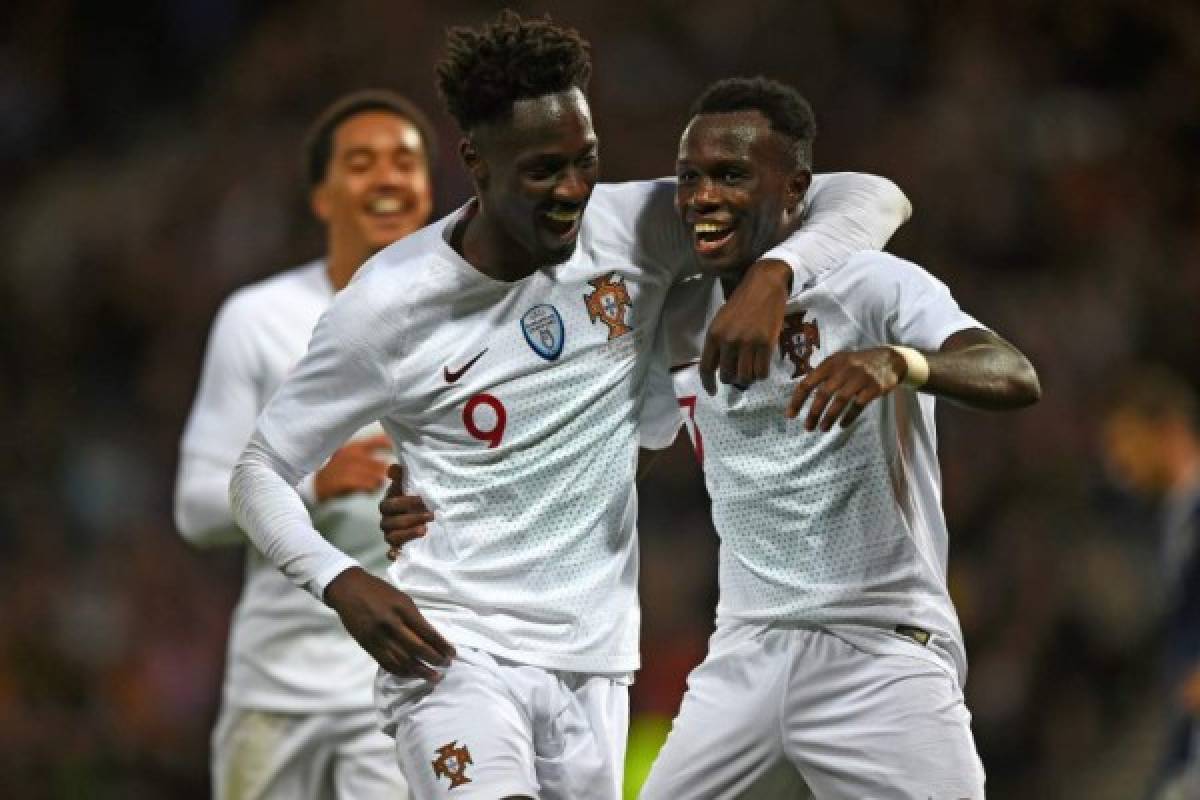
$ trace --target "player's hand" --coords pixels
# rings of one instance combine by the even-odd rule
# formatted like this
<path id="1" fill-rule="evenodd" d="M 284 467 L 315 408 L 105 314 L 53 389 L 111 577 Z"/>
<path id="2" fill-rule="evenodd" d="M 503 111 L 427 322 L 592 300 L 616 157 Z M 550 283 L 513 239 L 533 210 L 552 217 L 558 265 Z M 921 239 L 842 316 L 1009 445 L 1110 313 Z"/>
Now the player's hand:
<path id="1" fill-rule="evenodd" d="M 849 427 L 871 401 L 892 391 L 900 383 L 906 371 L 906 365 L 901 356 L 890 348 L 881 347 L 860 351 L 846 351 L 831 355 L 798 382 L 785 412 L 788 418 L 795 418 L 810 396 L 812 401 L 804 425 L 807 431 L 821 430 L 827 433 L 840 418 L 842 427 Z"/>
<path id="2" fill-rule="evenodd" d="M 357 566 L 340 573 L 325 589 L 325 599 L 338 614 L 348 632 L 386 671 L 404 677 L 418 676 L 434 682 L 440 678 L 433 666 L 447 666 L 455 654 L 454 648 L 428 623 L 407 594 Z"/>
<path id="3" fill-rule="evenodd" d="M 719 369 L 721 383 L 745 386 L 768 376 L 770 363 L 782 328 L 792 275 L 791 267 L 783 261 L 766 260 L 757 262 L 748 269 L 739 285 L 710 323 L 701 356 L 699 370 L 703 386 L 710 396 L 716 392 L 714 373 Z"/>
<path id="4" fill-rule="evenodd" d="M 348 443 L 334 453 L 326 465 L 317 472 L 314 479 L 314 489 L 318 503 L 336 497 L 357 492 L 374 492 L 384 485 L 388 461 L 381 457 L 381 451 L 391 451 L 391 443 L 387 436 L 380 434 Z"/>
<path id="5" fill-rule="evenodd" d="M 393 561 L 398 557 L 400 549 L 410 541 L 425 536 L 427 532 L 427 525 L 435 516 L 428 511 L 422 499 L 418 496 L 404 494 L 403 485 L 403 466 L 394 463 L 387 469 L 387 475 L 391 480 L 384 499 L 378 504 L 381 515 L 380 527 L 389 546 L 387 557 Z"/>

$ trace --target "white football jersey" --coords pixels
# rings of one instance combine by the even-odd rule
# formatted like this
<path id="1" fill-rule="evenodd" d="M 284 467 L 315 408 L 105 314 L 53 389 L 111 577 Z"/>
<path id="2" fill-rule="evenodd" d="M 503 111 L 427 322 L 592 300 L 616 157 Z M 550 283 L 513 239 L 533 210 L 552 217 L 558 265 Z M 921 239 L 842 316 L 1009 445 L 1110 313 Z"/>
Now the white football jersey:
<path id="1" fill-rule="evenodd" d="M 314 262 L 238 290 L 227 299 L 213 323 L 198 391 L 182 439 L 176 494 L 176 517 L 183 536 L 200 545 L 248 541 L 235 525 L 227 494 L 230 473 L 253 428 L 258 413 L 305 350 L 315 324 L 335 296 L 322 262 Z M 371 708 L 375 662 L 347 635 L 334 611 L 291 583 L 253 547 L 247 547 L 244 588 L 232 620 L 223 696 L 235 706 L 293 712 L 312 712 Z M 387 567 L 386 550 L 378 529 L 380 493 L 358 493 L 329 500 L 311 508 L 314 525 L 326 538 L 381 575 Z M 382 432 L 377 425 L 359 435 Z"/>
<path id="2" fill-rule="evenodd" d="M 386 249 L 363 267 L 320 322 L 304 359 L 265 410 L 230 484 L 235 514 L 258 545 L 287 575 L 320 597 L 329 581 L 356 562 L 314 533 L 285 482 L 295 483 L 318 464 L 347 433 L 372 420 L 381 419 L 411 477 L 410 486 L 436 515 L 427 536 L 407 546 L 388 574 L 450 641 L 534 666 L 592 673 L 625 673 L 638 667 L 638 632 L 635 469 L 645 378 L 664 300 L 683 270 L 695 269 L 690 242 L 673 206 L 672 180 L 597 186 L 583 218 L 577 249 L 570 259 L 510 283 L 488 278 L 464 260 L 446 242 L 442 225 L 425 229 Z M 859 195 L 820 236 L 820 248 L 801 247 L 801 259 L 816 273 L 868 242 L 881 245 L 908 214 L 907 202 L 866 203 Z M 790 241 L 813 242 L 808 228 Z M 843 180 L 861 191 L 863 176 Z"/>
<path id="3" fill-rule="evenodd" d="M 934 418 L 935 397 L 902 387 L 869 405 L 853 425 L 826 433 L 803 430 L 807 407 L 792 421 L 782 413 L 799 378 L 834 353 L 894 344 L 934 351 L 954 332 L 983 326 L 960 310 L 945 286 L 915 264 L 875 251 L 855 254 L 844 267 L 794 291 L 769 378 L 744 390 L 722 384 L 711 398 L 700 384 L 694 363 L 699 354 L 697 336 L 723 301 L 720 286 L 696 284 L 691 301 L 673 306 L 664 320 L 675 393 L 704 468 L 715 527 L 720 537 L 718 625 L 724 618 L 751 621 L 787 620 L 835 627 L 838 633 L 852 637 L 855 626 L 893 630 L 897 625 L 918 627 L 932 634 L 929 649 L 966 679 L 961 631 L 946 588 L 947 532 L 942 511 Z M 910 641 L 900 651 L 912 653 Z"/>

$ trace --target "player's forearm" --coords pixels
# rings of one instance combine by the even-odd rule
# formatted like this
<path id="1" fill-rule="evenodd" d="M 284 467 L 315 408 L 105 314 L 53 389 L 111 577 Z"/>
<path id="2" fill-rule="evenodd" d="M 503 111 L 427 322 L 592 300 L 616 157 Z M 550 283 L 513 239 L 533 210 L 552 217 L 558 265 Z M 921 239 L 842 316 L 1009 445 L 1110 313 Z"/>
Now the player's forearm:
<path id="1" fill-rule="evenodd" d="M 252 438 L 233 470 L 229 487 L 229 498 L 235 520 L 257 548 L 291 580 L 322 599 L 325 588 L 334 577 L 358 563 L 331 544 L 314 529 L 305 504 L 293 486 L 298 480 L 287 465 L 257 436 Z"/>
<path id="2" fill-rule="evenodd" d="M 174 514 L 177 530 L 194 547 L 205 548 L 245 544 L 245 537 L 235 523 L 229 501 L 230 470 L 214 466 L 203 459 L 184 455 L 181 461 L 174 499 Z"/>
<path id="3" fill-rule="evenodd" d="M 972 408 L 999 410 L 1020 408 L 1037 402 L 1042 395 L 1037 372 L 1027 358 L 1014 347 L 996 335 L 982 330 L 968 330 L 951 335 L 939 352 L 925 354 L 929 369 L 929 379 L 921 389 Z"/>
<path id="4" fill-rule="evenodd" d="M 857 173 L 834 173 L 815 176 L 807 200 L 809 204 L 803 224 L 788 239 L 764 253 L 761 260 L 779 260 L 787 263 L 793 271 L 792 290 L 796 291 L 810 279 L 840 267 L 855 251 L 883 249 L 898 228 L 911 217 L 912 209 L 906 196 L 895 183 L 883 177 Z"/>

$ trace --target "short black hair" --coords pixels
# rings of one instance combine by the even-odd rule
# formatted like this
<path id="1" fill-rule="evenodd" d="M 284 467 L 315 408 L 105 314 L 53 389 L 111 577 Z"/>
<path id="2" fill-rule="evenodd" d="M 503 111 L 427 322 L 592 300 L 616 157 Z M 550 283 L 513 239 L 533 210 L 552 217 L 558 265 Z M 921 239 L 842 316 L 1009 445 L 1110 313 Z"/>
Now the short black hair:
<path id="1" fill-rule="evenodd" d="M 305 139 L 304 154 L 304 173 L 310 188 L 318 186 L 325 178 L 332 155 L 334 134 L 339 126 L 348 119 L 361 113 L 373 111 L 385 111 L 407 120 L 412 123 L 419 133 L 425 152 L 427 164 L 431 168 L 437 157 L 437 143 L 432 126 L 424 113 L 412 102 L 405 97 L 393 91 L 384 89 L 363 89 L 341 96 L 326 108 L 313 122 Z"/>
<path id="2" fill-rule="evenodd" d="M 446 54 L 436 67 L 438 87 L 447 109 L 465 134 L 481 123 L 507 119 L 516 101 L 578 89 L 585 92 L 591 73 L 591 62 L 588 44 L 577 31 L 554 24 L 549 17 L 527 20 L 510 10 L 505 10 L 493 21 L 481 29 L 458 27 L 447 30 Z"/>
<path id="3" fill-rule="evenodd" d="M 801 165 L 812 170 L 812 150 L 817 131 L 815 116 L 809 103 L 799 92 L 783 83 L 761 76 L 748 78 L 740 77 L 721 80 L 710 85 L 692 105 L 690 117 L 706 114 L 757 110 L 767 118 L 771 129 L 793 143 L 796 157 Z"/>

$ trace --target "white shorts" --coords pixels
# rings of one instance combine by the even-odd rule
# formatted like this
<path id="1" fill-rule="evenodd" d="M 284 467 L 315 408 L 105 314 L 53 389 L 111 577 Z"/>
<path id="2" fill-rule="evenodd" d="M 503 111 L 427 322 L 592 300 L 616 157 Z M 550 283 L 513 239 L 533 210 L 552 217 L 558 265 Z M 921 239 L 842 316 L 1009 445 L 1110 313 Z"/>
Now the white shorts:
<path id="1" fill-rule="evenodd" d="M 529 797 L 545 800 L 619 800 L 628 727 L 628 681 L 625 677 L 554 671 L 515 663 L 472 649 L 459 646 L 455 660 L 435 685 L 418 678 L 400 678 L 381 671 L 376 683 L 377 700 L 383 714 L 385 731 L 394 732 L 397 759 L 409 782 L 414 800 Z"/>
<path id="2" fill-rule="evenodd" d="M 879 800 L 894 798 L 929 800 L 983 800 L 984 774 L 969 727 L 970 719 L 955 673 L 919 653 L 913 656 L 869 654 L 829 630 L 776 624 L 728 623 L 714 633 L 707 658 L 691 673 L 681 710 L 642 790 L 642 800 L 719 800 L 725 798 L 816 798 L 820 800 Z"/>
<path id="3" fill-rule="evenodd" d="M 379 730 L 377 715 L 370 710 L 314 714 L 285 713 L 223 706 L 213 736 L 213 797 L 217 800 L 271 800 L 278 797 L 293 800 L 386 800 L 403 800 L 408 797 L 406 784 L 395 762 L 393 741 Z"/>

